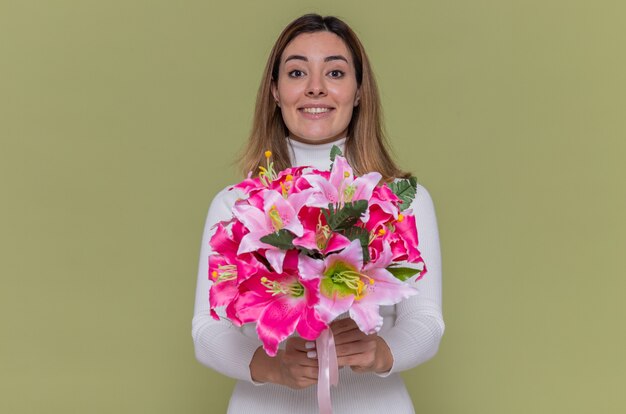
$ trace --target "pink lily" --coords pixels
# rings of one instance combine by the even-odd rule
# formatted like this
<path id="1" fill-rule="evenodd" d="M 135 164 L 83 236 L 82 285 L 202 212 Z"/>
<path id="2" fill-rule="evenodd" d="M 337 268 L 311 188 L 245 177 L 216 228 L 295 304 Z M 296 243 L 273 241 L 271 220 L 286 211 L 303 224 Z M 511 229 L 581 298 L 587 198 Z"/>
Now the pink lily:
<path id="1" fill-rule="evenodd" d="M 235 323 L 240 324 L 235 312 L 233 305 L 239 294 L 239 285 L 245 280 L 262 268 L 261 264 L 256 260 L 252 254 L 236 255 L 238 244 L 235 240 L 241 237 L 243 226 L 237 222 L 231 227 L 234 234 L 230 235 L 222 223 L 218 223 L 216 231 L 209 243 L 215 253 L 209 256 L 209 279 L 214 282 L 211 286 L 209 295 L 210 311 L 213 318 L 219 320 L 219 317 L 215 311 L 216 307 L 226 306 L 227 317 Z"/>
<path id="2" fill-rule="evenodd" d="M 363 268 L 363 261 L 362 248 L 359 241 L 355 240 L 345 249 L 339 253 L 330 255 L 323 260 L 316 260 L 302 255 L 299 263 L 299 268 L 302 279 L 311 280 L 319 279 L 320 302 L 317 307 L 319 314 L 324 322 L 329 323 L 339 315 L 347 311 L 362 331 L 368 334 L 376 332 L 381 328 L 383 320 L 379 313 L 379 305 L 393 305 L 410 296 L 417 294 L 416 289 L 403 283 L 384 268 L 391 264 L 391 251 L 387 244 L 377 263 L 370 262 Z"/>
<path id="3" fill-rule="evenodd" d="M 318 301 L 318 284 L 316 280 L 304 280 L 297 278 L 297 264 L 298 256 L 296 251 L 290 250 L 285 259 L 285 272 L 281 274 L 269 273 L 259 273 L 249 279 L 245 283 L 245 291 L 239 298 L 237 305 L 237 315 L 243 323 L 256 322 L 256 330 L 268 355 L 275 356 L 280 343 L 295 331 L 303 338 L 309 340 L 315 340 L 327 326 L 320 318 L 314 307 Z"/>
<path id="4" fill-rule="evenodd" d="M 369 212 L 364 227 L 370 234 L 370 240 L 368 248 L 370 255 L 370 260 L 376 262 L 383 250 L 383 240 L 389 239 L 390 235 L 394 231 L 394 226 L 398 216 L 404 218 L 401 214 L 398 215 L 397 207 L 395 211 L 396 217 L 392 214 L 385 212 L 379 204 L 371 204 L 369 207 Z"/>
<path id="5" fill-rule="evenodd" d="M 263 198 L 263 210 L 244 202 L 236 203 L 233 209 L 234 216 L 243 223 L 249 231 L 241 240 L 237 254 L 241 254 L 266 248 L 265 255 L 268 261 L 277 273 L 282 273 L 285 251 L 263 242 L 259 239 L 265 236 L 283 229 L 288 230 L 299 237 L 303 235 L 304 229 L 297 215 L 309 196 L 307 191 L 296 193 L 286 199 L 278 192 L 274 190 L 266 190 L 261 193 Z"/>
<path id="6" fill-rule="evenodd" d="M 302 247 L 311 250 L 318 251 L 325 256 L 330 253 L 344 249 L 350 244 L 350 240 L 346 237 L 338 233 L 331 231 L 320 208 L 308 207 L 304 206 L 299 214 L 301 221 L 305 230 L 303 236 L 294 239 L 293 244 L 298 247 Z"/>
<path id="7" fill-rule="evenodd" d="M 232 188 L 241 189 L 246 194 L 250 195 L 269 188 L 275 190 L 285 193 L 291 193 L 295 189 L 302 190 L 302 183 L 300 179 L 302 175 L 302 171 L 308 167 L 292 167 L 279 172 L 275 180 L 273 180 L 267 188 L 258 176 L 253 178 L 251 173 L 248 174 L 248 177 L 241 182 L 233 186 Z"/>
<path id="8" fill-rule="evenodd" d="M 427 270 L 420 252 L 417 247 L 419 243 L 417 229 L 414 215 L 410 214 L 410 211 L 404 211 L 407 215 L 403 217 L 403 220 L 399 220 L 395 225 L 395 231 L 390 240 L 392 244 L 392 250 L 403 251 L 405 255 L 400 256 L 394 255 L 393 260 L 405 260 L 411 263 L 423 263 L 424 267 L 417 280 L 421 279 L 426 274 Z"/>
<path id="9" fill-rule="evenodd" d="M 315 191 L 309 200 L 307 205 L 316 207 L 327 208 L 329 203 L 336 204 L 340 204 L 360 200 L 369 200 L 374 189 L 382 178 L 381 174 L 376 172 L 371 172 L 360 177 L 354 178 L 352 169 L 345 158 L 337 156 L 334 163 L 328 179 L 318 174 L 306 174 L 302 177 L 307 180 Z"/>
<path id="10" fill-rule="evenodd" d="M 378 186 L 373 190 L 372 195 L 369 201 L 370 208 L 374 205 L 379 206 L 382 211 L 393 216 L 396 219 L 398 212 L 398 205 L 400 200 L 392 191 L 386 183 L 382 185 Z"/>
<path id="11" fill-rule="evenodd" d="M 350 316 L 357 324 L 362 331 L 368 334 L 376 332 L 382 327 L 383 319 L 379 312 L 379 306 L 387 306 L 396 304 L 404 299 L 418 294 L 418 290 L 411 285 L 403 282 L 392 275 L 386 268 L 392 264 L 392 256 L 390 246 L 385 243 L 381 254 L 376 262 L 370 262 L 364 267 L 363 272 L 375 281 L 365 286 L 365 291 L 359 300 L 354 304 L 350 310 Z"/>

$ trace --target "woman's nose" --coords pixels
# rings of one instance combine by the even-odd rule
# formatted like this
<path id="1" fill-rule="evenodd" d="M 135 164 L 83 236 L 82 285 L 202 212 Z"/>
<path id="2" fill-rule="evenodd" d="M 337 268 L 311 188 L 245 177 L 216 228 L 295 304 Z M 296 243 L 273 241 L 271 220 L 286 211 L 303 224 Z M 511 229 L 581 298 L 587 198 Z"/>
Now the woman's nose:
<path id="1" fill-rule="evenodd" d="M 307 85 L 306 94 L 309 97 L 316 97 L 325 96 L 327 93 L 326 87 L 324 81 L 323 76 L 316 75 L 312 75 L 309 79 L 309 81 Z"/>

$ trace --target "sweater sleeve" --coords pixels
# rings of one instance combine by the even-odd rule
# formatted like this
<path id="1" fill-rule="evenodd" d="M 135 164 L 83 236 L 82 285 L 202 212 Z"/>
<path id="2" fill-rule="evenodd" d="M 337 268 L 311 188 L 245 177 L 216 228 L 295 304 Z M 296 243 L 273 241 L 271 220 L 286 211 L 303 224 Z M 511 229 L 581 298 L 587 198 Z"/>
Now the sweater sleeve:
<path id="1" fill-rule="evenodd" d="M 394 360 L 392 369 L 381 376 L 386 376 L 392 373 L 407 370 L 428 360 L 436 354 L 445 328 L 442 313 L 442 300 L 441 257 L 437 224 L 433 203 L 428 191 L 423 187 L 418 185 L 416 195 L 411 206 L 416 219 L 416 225 L 418 230 L 419 248 L 427 267 L 427 273 L 417 283 L 419 294 L 409 298 L 396 305 L 396 318 L 394 326 L 385 332 L 379 334 L 385 341 L 391 350 Z"/>
<path id="2" fill-rule="evenodd" d="M 211 317 L 209 305 L 209 291 L 211 283 L 208 277 L 208 259 L 211 252 L 209 241 L 215 231 L 213 227 L 217 222 L 231 219 L 231 208 L 238 196 L 238 192 L 225 189 L 216 195 L 211 204 L 206 221 L 202 239 L 195 302 L 194 314 L 192 322 L 192 335 L 197 360 L 204 365 L 232 378 L 252 382 L 249 366 L 254 353 L 261 344 L 259 341 L 244 335 L 241 330 L 226 319 L 217 321 Z"/>

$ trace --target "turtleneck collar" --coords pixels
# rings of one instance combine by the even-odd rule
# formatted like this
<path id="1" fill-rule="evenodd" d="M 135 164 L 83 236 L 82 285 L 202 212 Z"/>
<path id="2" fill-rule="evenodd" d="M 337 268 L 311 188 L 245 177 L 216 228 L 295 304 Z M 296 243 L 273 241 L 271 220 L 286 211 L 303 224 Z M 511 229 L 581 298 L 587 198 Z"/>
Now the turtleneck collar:
<path id="1" fill-rule="evenodd" d="M 292 166 L 311 166 L 320 170 L 328 170 L 330 167 L 330 152 L 333 146 L 336 145 L 344 152 L 346 138 L 342 138 L 328 143 L 320 144 L 313 144 L 305 143 L 288 138 L 286 137 L 291 159 Z"/>

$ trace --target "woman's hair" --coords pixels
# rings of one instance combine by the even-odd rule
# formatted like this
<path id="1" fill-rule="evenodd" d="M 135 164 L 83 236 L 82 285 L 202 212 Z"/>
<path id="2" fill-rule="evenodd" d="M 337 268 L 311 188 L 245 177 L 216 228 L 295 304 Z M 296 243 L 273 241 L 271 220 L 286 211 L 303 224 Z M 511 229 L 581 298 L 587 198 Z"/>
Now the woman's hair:
<path id="1" fill-rule="evenodd" d="M 306 14 L 293 21 L 283 30 L 272 49 L 265 67 L 256 100 L 256 105 L 251 133 L 240 163 L 245 176 L 252 170 L 253 176 L 258 174 L 260 166 L 265 164 L 265 150 L 271 150 L 275 169 L 279 171 L 291 166 L 287 140 L 284 138 L 289 135 L 289 131 L 283 120 L 281 112 L 272 95 L 272 83 L 278 81 L 280 60 L 287 45 L 300 34 L 327 31 L 333 33 L 342 39 L 351 53 L 354 62 L 357 84 L 360 89 L 360 103 L 354 109 L 348 128 L 344 154 L 357 175 L 375 171 L 380 172 L 385 180 L 407 177 L 411 175 L 400 170 L 390 156 L 382 125 L 379 93 L 367 55 L 357 36 L 345 22 L 333 16 L 323 17 L 317 14 Z"/>

